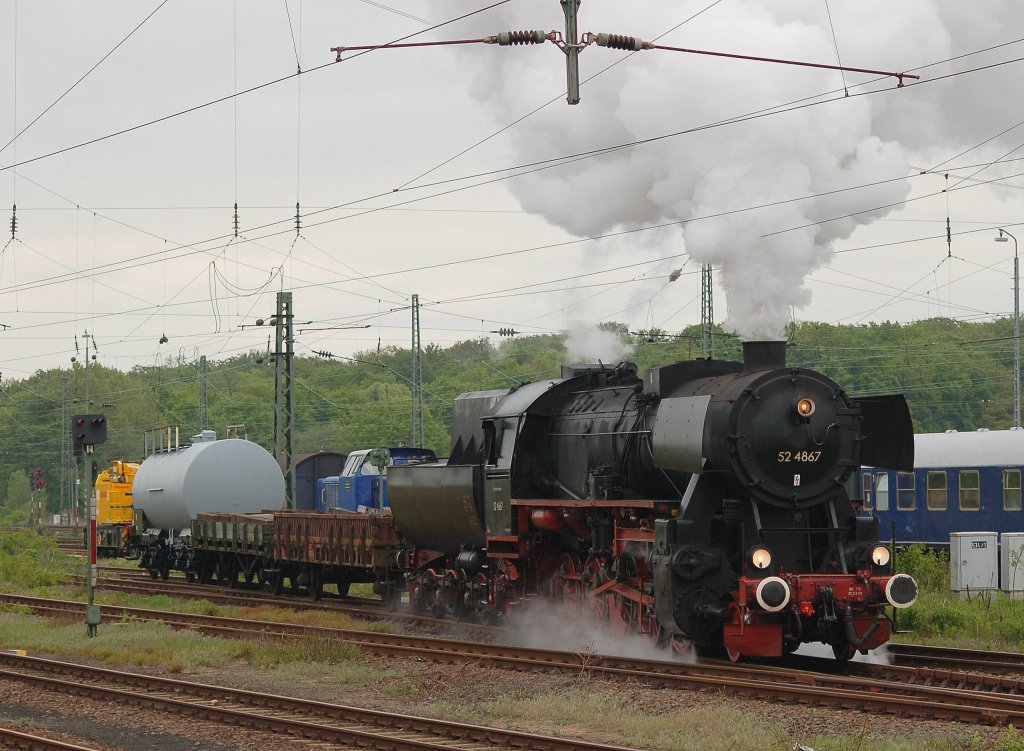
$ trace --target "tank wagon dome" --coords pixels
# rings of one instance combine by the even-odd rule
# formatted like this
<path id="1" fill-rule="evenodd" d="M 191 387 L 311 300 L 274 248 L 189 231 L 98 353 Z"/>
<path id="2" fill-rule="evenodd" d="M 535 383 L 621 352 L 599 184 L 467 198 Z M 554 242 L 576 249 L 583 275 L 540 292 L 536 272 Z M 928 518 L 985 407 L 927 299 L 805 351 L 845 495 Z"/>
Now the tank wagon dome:
<path id="1" fill-rule="evenodd" d="M 258 444 L 242 439 L 218 439 L 212 430 L 193 437 L 192 445 L 176 449 L 154 453 L 147 457 L 138 470 L 133 486 L 133 498 L 136 508 L 144 513 L 146 527 L 170 530 L 186 530 L 199 512 L 253 513 L 282 507 L 285 492 L 283 475 L 274 457 Z"/>

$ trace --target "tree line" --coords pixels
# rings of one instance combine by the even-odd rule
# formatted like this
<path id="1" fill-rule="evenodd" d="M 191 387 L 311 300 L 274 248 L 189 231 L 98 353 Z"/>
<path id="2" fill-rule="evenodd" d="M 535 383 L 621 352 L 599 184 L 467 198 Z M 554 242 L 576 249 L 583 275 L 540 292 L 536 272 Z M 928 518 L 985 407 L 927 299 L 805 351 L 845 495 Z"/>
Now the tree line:
<path id="1" fill-rule="evenodd" d="M 93 457 L 101 469 L 111 458 L 142 459 L 144 430 L 178 425 L 184 441 L 204 426 L 224 437 L 228 425 L 271 450 L 274 424 L 274 365 L 253 351 L 207 365 L 207 425 L 201 425 L 199 363 L 179 358 L 122 372 L 94 361 L 88 367 L 88 403 L 84 365 L 39 371 L 27 378 L 0 383 L 0 500 L 7 501 L 0 522 L 33 494 L 50 514 L 60 509 L 62 378 L 67 380 L 70 413 L 104 413 L 108 422 L 108 440 Z M 883 323 L 844 326 L 812 322 L 793 324 L 786 329 L 788 364 L 819 370 L 835 380 L 853 396 L 902 392 L 908 398 L 916 432 L 1009 428 L 1013 418 L 1013 340 L 1011 319 L 973 323 L 937 318 L 909 324 Z M 343 359 L 296 357 L 293 363 L 294 452 L 347 451 L 376 446 L 409 444 L 412 423 L 411 350 L 389 347 Z M 528 381 L 558 377 L 561 365 L 569 362 L 563 335 L 518 336 L 494 343 L 485 338 L 463 341 L 450 346 L 429 345 L 421 352 L 425 445 L 443 456 L 449 451 L 452 400 L 462 392 L 513 387 Z M 652 329 L 631 333 L 625 325 L 613 323 L 600 327 L 632 352 L 626 357 L 642 368 L 700 356 L 700 336 L 696 326 L 678 333 Z M 713 345 L 715 358 L 740 360 L 741 344 L 736 336 L 716 329 Z M 41 468 L 45 488 L 30 488 L 30 473 Z"/>

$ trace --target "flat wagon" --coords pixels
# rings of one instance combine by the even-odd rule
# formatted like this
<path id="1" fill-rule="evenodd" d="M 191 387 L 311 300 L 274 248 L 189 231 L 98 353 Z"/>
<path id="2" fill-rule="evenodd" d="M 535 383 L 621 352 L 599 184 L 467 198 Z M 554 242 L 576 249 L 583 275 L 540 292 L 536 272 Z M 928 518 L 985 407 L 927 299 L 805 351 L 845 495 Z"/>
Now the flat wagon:
<path id="1" fill-rule="evenodd" d="M 188 577 L 206 583 L 215 581 L 234 588 L 242 582 L 264 584 L 277 595 L 287 588 L 294 593 L 304 587 L 312 599 L 321 599 L 325 585 L 335 585 L 340 596 L 347 595 L 351 583 L 373 583 L 375 592 L 388 601 L 400 596 L 402 577 L 396 563 L 400 548 L 400 539 L 390 514 L 368 514 L 337 512 L 276 511 L 255 514 L 199 513 L 191 525 L 193 558 L 187 570 Z"/>

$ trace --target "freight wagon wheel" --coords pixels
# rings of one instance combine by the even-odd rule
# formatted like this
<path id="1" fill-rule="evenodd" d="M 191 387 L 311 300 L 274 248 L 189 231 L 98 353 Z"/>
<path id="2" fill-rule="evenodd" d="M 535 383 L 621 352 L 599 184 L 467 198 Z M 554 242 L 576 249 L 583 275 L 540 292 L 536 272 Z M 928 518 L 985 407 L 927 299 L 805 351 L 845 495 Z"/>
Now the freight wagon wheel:
<path id="1" fill-rule="evenodd" d="M 150 575 L 153 580 L 157 579 L 158 577 L 159 572 L 155 569 L 150 569 L 149 572 Z"/>
<path id="2" fill-rule="evenodd" d="M 322 573 L 319 569 L 314 569 L 309 572 L 308 577 L 308 592 L 311 600 L 318 601 L 322 599 L 323 588 Z"/>
<path id="3" fill-rule="evenodd" d="M 200 584 L 210 584 L 212 580 L 212 570 L 205 564 L 200 564 L 198 567 L 198 580 Z"/>
<path id="4" fill-rule="evenodd" d="M 271 573 L 270 580 L 269 579 L 271 593 L 275 596 L 281 596 L 284 588 L 284 578 L 283 574 L 279 569 Z"/>
<path id="5" fill-rule="evenodd" d="M 347 597 L 350 587 L 350 582 L 345 582 L 339 581 L 337 584 L 338 593 L 339 597 Z"/>
<path id="6" fill-rule="evenodd" d="M 217 571 L 218 583 L 222 586 L 234 588 L 237 582 L 237 572 L 230 561 L 226 560 L 220 560 L 217 566 Z"/>

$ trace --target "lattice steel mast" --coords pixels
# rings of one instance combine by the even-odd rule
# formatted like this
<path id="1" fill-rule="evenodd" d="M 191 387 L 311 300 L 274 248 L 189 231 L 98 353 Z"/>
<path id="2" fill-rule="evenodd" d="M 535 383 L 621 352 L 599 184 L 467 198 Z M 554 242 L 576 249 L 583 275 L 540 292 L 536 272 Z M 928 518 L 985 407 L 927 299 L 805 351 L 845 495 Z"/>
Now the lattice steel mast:
<path id="1" fill-rule="evenodd" d="M 274 433 L 274 454 L 281 465 L 285 480 L 285 508 L 294 508 L 295 498 L 295 478 L 293 460 L 293 360 L 294 349 L 292 292 L 278 292 L 276 314 L 273 323 L 276 328 L 274 361 L 275 365 L 275 410 Z"/>
<path id="2" fill-rule="evenodd" d="M 412 371 L 411 386 L 412 404 L 411 427 L 411 446 L 416 447 L 423 447 L 424 439 L 424 423 L 422 389 L 422 365 L 419 310 L 419 301 L 418 294 L 413 294 L 412 299 Z"/>

